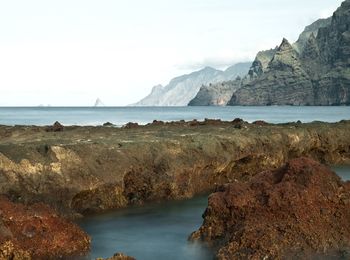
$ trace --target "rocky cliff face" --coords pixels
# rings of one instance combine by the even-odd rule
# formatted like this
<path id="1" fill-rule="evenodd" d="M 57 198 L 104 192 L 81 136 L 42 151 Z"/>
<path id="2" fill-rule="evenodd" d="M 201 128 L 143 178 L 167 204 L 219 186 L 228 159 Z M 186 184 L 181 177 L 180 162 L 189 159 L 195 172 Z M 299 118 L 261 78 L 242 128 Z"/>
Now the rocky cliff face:
<path id="1" fill-rule="evenodd" d="M 273 49 L 259 52 L 256 57 L 249 70 L 242 71 L 243 77 L 241 76 L 237 77 L 236 79 L 231 81 L 221 82 L 215 84 L 203 85 L 200 89 L 195 98 L 190 101 L 188 105 L 191 106 L 224 106 L 228 104 L 232 97 L 235 92 L 244 85 L 248 83 L 262 75 L 267 69 L 269 63 L 272 59 L 277 50 L 277 48 Z"/>
<path id="2" fill-rule="evenodd" d="M 268 66 L 270 62 L 274 56 L 277 50 L 277 46 L 275 49 L 272 49 L 264 51 L 260 51 L 257 55 L 253 63 L 252 64 L 248 73 L 249 77 L 249 80 L 252 80 L 260 76 L 265 72 L 266 72 Z"/>
<path id="3" fill-rule="evenodd" d="M 307 27 L 293 47 L 285 38 L 282 43 L 274 54 L 265 71 L 255 64 L 252 67 L 255 78 L 235 92 L 230 100 L 229 105 L 350 105 L 350 1 L 347 0 L 342 3 L 341 7 L 336 10 L 331 19 L 320 20 Z"/>
<path id="4" fill-rule="evenodd" d="M 272 59 L 269 63 L 265 71 L 258 75 L 256 80 L 253 80 L 234 93 L 230 102 L 230 104 L 254 105 L 286 105 L 305 105 L 313 103 L 313 86 L 310 78 L 303 68 L 299 54 L 286 39 L 283 39 L 282 43 L 277 49 Z"/>
<path id="5" fill-rule="evenodd" d="M 208 86 L 204 85 L 201 87 L 195 98 L 190 101 L 188 105 L 191 106 L 225 106 L 231 98 L 233 94 L 241 85 L 241 80 L 239 77 L 237 80 L 224 82 L 213 84 L 209 84 Z"/>
<path id="6" fill-rule="evenodd" d="M 202 85 L 214 84 L 220 82 L 234 80 L 238 76 L 244 76 L 249 69 L 250 63 L 239 63 L 230 67 L 224 71 L 218 70 L 208 67 L 196 72 L 178 77 L 170 81 L 168 85 L 164 87 L 160 85 L 154 87 L 149 95 L 134 105 L 137 106 L 187 106 L 190 101 L 195 97 Z"/>
<path id="7" fill-rule="evenodd" d="M 305 27 L 304 31 L 300 34 L 298 39 L 297 42 L 294 43 L 293 46 L 299 53 L 304 49 L 304 47 L 312 33 L 316 37 L 320 28 L 328 27 L 331 23 L 332 20 L 330 16 L 329 18 L 324 19 L 320 19 L 316 21 L 308 26 Z"/>

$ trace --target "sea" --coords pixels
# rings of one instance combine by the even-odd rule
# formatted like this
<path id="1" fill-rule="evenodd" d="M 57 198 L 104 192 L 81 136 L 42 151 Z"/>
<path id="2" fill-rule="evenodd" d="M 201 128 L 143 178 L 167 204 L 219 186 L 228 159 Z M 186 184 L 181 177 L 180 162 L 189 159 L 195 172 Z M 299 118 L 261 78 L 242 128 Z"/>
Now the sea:
<path id="1" fill-rule="evenodd" d="M 50 125 L 57 121 L 64 125 L 101 125 L 106 122 L 111 122 L 117 126 L 121 126 L 129 122 L 135 122 L 141 124 L 146 124 L 156 120 L 168 121 L 189 120 L 204 120 L 205 118 L 227 120 L 229 121 L 235 118 L 241 118 L 249 122 L 257 120 L 263 120 L 272 123 L 281 123 L 298 121 L 305 122 L 319 121 L 332 122 L 336 122 L 345 119 L 350 119 L 350 106 L 336 106 L 326 107 L 304 106 L 246 106 L 210 107 L 205 107 L 0 107 L 0 125 Z"/>

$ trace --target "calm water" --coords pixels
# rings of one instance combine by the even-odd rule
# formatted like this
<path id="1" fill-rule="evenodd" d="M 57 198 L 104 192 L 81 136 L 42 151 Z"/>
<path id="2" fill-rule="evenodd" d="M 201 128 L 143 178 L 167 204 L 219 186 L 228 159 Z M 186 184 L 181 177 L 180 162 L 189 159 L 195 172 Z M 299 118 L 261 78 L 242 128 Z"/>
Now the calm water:
<path id="1" fill-rule="evenodd" d="M 92 246 L 91 259 L 98 257 L 110 257 L 116 252 L 122 252 L 141 260 L 151 260 L 160 259 L 175 260 L 182 259 L 203 260 L 212 259 L 212 253 L 206 248 L 198 244 L 189 243 L 187 239 L 191 232 L 199 228 L 202 223 L 202 215 L 207 205 L 207 196 L 202 196 L 190 200 L 170 202 L 118 210 L 113 212 L 84 218 L 80 223 L 81 227 L 91 235 L 92 239 Z"/>
<path id="2" fill-rule="evenodd" d="M 344 165 L 340 165 L 342 166 L 333 166 L 332 169 L 334 171 L 344 180 L 346 181 L 350 181 L 350 166 Z"/>
<path id="3" fill-rule="evenodd" d="M 181 120 L 181 119 L 188 120 L 196 119 L 201 120 L 205 118 L 213 118 L 225 120 L 231 120 L 238 117 L 248 121 L 263 120 L 273 123 L 280 123 L 300 120 L 303 122 L 310 122 L 316 120 L 330 122 L 335 122 L 344 119 L 350 119 L 350 106 L 334 107 L 307 107 L 285 106 L 249 107 L 240 107 L 235 107 L 95 107 L 23 107 L 19 108 L 7 107 L 0 107 L 0 124 L 11 125 L 48 125 L 58 121 L 65 125 L 100 125 L 108 121 L 118 125 L 122 125 L 128 122 L 136 122 L 140 124 L 145 124 L 153 121 L 154 119 L 166 121 Z"/>
<path id="4" fill-rule="evenodd" d="M 99 215 L 84 218 L 80 223 L 81 227 L 91 235 L 92 239 L 92 246 L 91 259 L 98 257 L 106 257 L 111 256 L 116 252 L 120 251 L 135 257 L 139 260 L 150 260 L 159 259 L 176 260 L 181 259 L 202 260 L 213 259 L 212 254 L 209 250 L 204 247 L 187 242 L 187 238 L 191 232 L 197 229 L 202 223 L 202 215 L 207 205 L 207 196 L 202 196 L 190 200 L 164 203 L 125 209 Z M 350 180 L 350 166 L 336 166 L 332 168 L 345 180 Z"/>

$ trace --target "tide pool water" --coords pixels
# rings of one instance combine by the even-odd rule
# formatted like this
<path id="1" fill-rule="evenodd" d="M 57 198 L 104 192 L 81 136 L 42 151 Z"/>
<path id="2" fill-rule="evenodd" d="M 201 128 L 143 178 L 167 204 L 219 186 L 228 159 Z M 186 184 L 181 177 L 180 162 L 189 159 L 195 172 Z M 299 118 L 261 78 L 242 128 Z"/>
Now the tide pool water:
<path id="1" fill-rule="evenodd" d="M 333 165 L 332 170 L 337 173 L 337 175 L 341 177 L 344 181 L 350 181 L 350 166 L 346 165 L 337 165 L 339 166 L 334 166 Z"/>
<path id="2" fill-rule="evenodd" d="M 167 202 L 139 207 L 133 207 L 88 217 L 81 220 L 79 224 L 92 238 L 92 248 L 90 258 L 94 259 L 97 257 L 109 257 L 119 251 L 134 257 L 139 260 L 153 260 L 157 259 L 176 260 L 180 259 L 203 260 L 213 259 L 213 254 L 209 249 L 199 244 L 194 244 L 187 241 L 188 236 L 194 231 L 199 228 L 202 223 L 202 215 L 207 205 L 207 196 L 201 196 L 188 200 Z"/>
<path id="3" fill-rule="evenodd" d="M 336 122 L 345 119 L 350 119 L 350 106 L 328 107 L 316 107 L 306 106 L 302 107 L 294 106 L 271 106 L 253 107 L 235 106 L 233 107 L 0 107 L 0 124 L 5 125 L 49 125 L 56 121 L 58 121 L 65 125 L 100 125 L 108 121 L 120 126 L 130 122 L 136 122 L 140 124 L 144 124 L 149 123 L 156 119 L 164 121 L 192 120 L 194 119 L 203 120 L 206 118 L 228 120 L 232 120 L 238 117 L 250 122 L 257 120 L 263 120 L 272 123 L 279 123 L 290 122 L 299 120 L 303 122 L 310 122 L 315 120 L 329 122 Z"/>
<path id="4" fill-rule="evenodd" d="M 92 249 L 90 257 L 92 259 L 99 257 L 110 257 L 116 252 L 122 252 L 141 260 L 153 260 L 157 259 L 176 260 L 206 260 L 213 259 L 213 253 L 207 248 L 198 244 L 193 244 L 187 241 L 188 236 L 202 224 L 202 215 L 207 205 L 207 196 L 201 196 L 189 200 L 181 201 L 175 201 L 149 205 L 141 207 L 134 207 L 118 210 L 111 212 L 87 217 L 81 220 L 79 224 L 92 238 Z M 350 166 L 335 166 L 331 168 L 345 180 L 350 180 Z"/>

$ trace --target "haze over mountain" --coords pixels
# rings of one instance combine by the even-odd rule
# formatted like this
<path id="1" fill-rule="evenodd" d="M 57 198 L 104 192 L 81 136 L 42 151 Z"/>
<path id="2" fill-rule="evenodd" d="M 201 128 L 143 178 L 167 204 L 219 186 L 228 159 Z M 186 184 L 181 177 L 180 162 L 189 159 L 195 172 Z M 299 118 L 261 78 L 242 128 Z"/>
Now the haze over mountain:
<path id="1" fill-rule="evenodd" d="M 233 80 L 239 76 L 244 76 L 248 72 L 251 62 L 247 62 L 245 63 L 239 63 L 229 67 L 224 71 L 219 70 L 209 67 L 203 69 L 189 74 L 177 77 L 171 80 L 169 84 L 163 87 L 162 85 L 158 85 L 153 88 L 150 94 L 140 101 L 132 105 L 139 106 L 186 106 L 196 95 L 203 84 L 215 83 L 223 81 Z"/>

